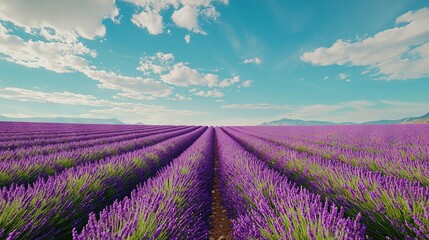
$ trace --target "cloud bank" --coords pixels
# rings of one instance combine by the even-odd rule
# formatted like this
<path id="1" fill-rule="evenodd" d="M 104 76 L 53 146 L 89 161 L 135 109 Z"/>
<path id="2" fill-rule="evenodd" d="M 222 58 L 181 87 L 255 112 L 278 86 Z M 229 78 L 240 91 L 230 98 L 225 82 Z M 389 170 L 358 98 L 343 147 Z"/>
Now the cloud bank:
<path id="1" fill-rule="evenodd" d="M 301 56 L 301 60 L 317 66 L 342 65 L 351 66 L 364 66 L 369 68 L 369 73 L 378 79 L 385 80 L 403 80 L 429 77 L 429 8 L 423 8 L 416 11 L 410 11 L 400 16 L 396 20 L 396 27 L 379 32 L 373 36 L 357 41 L 347 41 L 340 39 L 335 42 L 331 47 L 320 47 L 312 51 L 306 52 Z"/>

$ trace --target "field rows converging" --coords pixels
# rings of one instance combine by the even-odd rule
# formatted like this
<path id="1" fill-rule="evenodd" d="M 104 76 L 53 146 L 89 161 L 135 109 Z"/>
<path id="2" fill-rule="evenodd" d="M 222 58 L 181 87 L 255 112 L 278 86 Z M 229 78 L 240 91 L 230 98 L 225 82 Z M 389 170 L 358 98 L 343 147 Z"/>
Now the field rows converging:
<path id="1" fill-rule="evenodd" d="M 1 149 L 8 150 L 12 150 L 18 148 L 32 147 L 34 146 L 51 144 L 66 143 L 85 140 L 94 139 L 98 137 L 108 137 L 109 135 L 113 135 L 120 134 L 126 132 L 136 132 L 137 128 L 133 130 L 125 130 L 109 132 L 85 133 L 78 134 L 71 136 L 66 135 L 56 136 L 52 138 L 43 136 L 35 139 L 27 140 L 20 140 L 12 141 L 8 140 L 8 141 L 0 145 Z"/>
<path id="2" fill-rule="evenodd" d="M 299 152 L 307 153 L 314 156 L 330 160 L 340 161 L 353 166 L 357 166 L 374 171 L 379 171 L 386 175 L 393 175 L 402 178 L 418 181 L 425 185 L 429 185 L 429 142 L 417 134 L 413 134 L 414 138 L 405 140 L 401 143 L 394 143 L 402 147 L 392 146 L 382 146 L 380 143 L 357 147 L 355 146 L 347 149 L 340 147 L 320 144 L 314 143 L 301 141 L 291 140 L 275 132 L 260 132 L 248 130 L 244 130 L 236 129 L 236 130 L 282 145 Z"/>
<path id="3" fill-rule="evenodd" d="M 186 129 L 170 132 L 156 132 L 149 135 L 134 139 L 118 142 L 98 145 L 91 147 L 82 148 L 54 154 L 42 156 L 36 156 L 14 161 L 0 162 L 0 186 L 6 186 L 12 184 L 17 184 L 30 183 L 38 178 L 53 175 L 65 169 L 87 163 L 97 161 L 103 158 L 122 154 L 139 149 L 143 147 L 148 146 L 172 137 L 177 136 L 195 129 L 196 128 L 186 128 Z"/>
<path id="4" fill-rule="evenodd" d="M 208 235 L 211 200 L 210 194 L 212 186 L 213 166 L 213 139 L 214 131 L 210 127 L 197 141 L 155 177 L 149 180 L 132 192 L 130 197 L 112 205 L 101 212 L 98 221 L 93 213 L 80 234 L 75 231 L 73 235 L 74 239 L 108 239 L 113 238 L 124 239 L 128 238 L 143 239 L 168 239 L 172 238 L 183 239 L 207 239 Z"/>
<path id="5" fill-rule="evenodd" d="M 0 128 L 0 136 L 2 136 L 2 141 L 9 140 L 30 139 L 45 138 L 63 136 L 69 136 L 95 133 L 117 132 L 121 131 L 147 129 L 153 128 L 159 126 L 141 126 L 109 125 L 80 124 L 79 125 L 73 124 L 62 124 L 40 123 L 27 123 L 24 125 L 21 123 L 8 122 L 4 122 Z"/>
<path id="6" fill-rule="evenodd" d="M 272 143 L 266 140 L 237 132 L 227 131 L 230 135 L 247 149 L 258 156 L 270 166 L 285 175 L 290 179 L 313 192 L 320 194 L 340 205 L 345 207 L 346 213 L 352 216 L 363 216 L 363 222 L 367 224 L 367 232 L 374 237 L 397 237 L 418 236 L 423 233 L 420 237 L 428 238 L 429 227 L 421 224 L 428 220 L 429 200 L 429 189 L 419 183 L 391 176 L 387 176 L 378 171 L 374 172 L 366 169 L 349 165 L 341 162 L 301 153 Z"/>
<path id="7" fill-rule="evenodd" d="M 120 125 L 21 123 L 5 123 L 0 124 L 0 239 L 210 239 L 429 239 L 429 125 L 268 127 L 229 127 Z"/>
<path id="8" fill-rule="evenodd" d="M 181 127 L 177 128 L 161 128 L 146 130 L 129 132 L 124 132 L 112 134 L 106 134 L 106 135 L 89 138 L 87 137 L 75 140 L 75 141 L 63 143 L 52 143 L 41 146 L 22 147 L 11 150 L 6 150 L 0 151 L 0 161 L 5 161 L 11 159 L 21 159 L 25 157 L 37 155 L 45 155 L 63 151 L 75 149 L 84 147 L 88 147 L 102 144 L 111 143 L 134 139 L 141 137 L 147 136 L 153 133 L 159 133 L 165 131 L 170 131 L 178 129 L 182 129 L 185 127 Z"/>
<path id="9" fill-rule="evenodd" d="M 282 175 L 270 169 L 253 155 L 245 150 L 222 130 L 217 130 L 220 163 L 219 170 L 221 190 L 228 213 L 233 222 L 234 237 L 238 239 L 304 239 L 310 236 L 323 239 L 335 238 L 344 239 L 364 238 L 364 227 L 359 224 L 359 218 L 352 220 L 343 216 L 343 212 L 329 202 L 323 202 L 321 197 L 295 185 Z"/>
<path id="10" fill-rule="evenodd" d="M 73 227 L 81 227 L 86 220 L 85 213 L 99 210 L 116 199 L 124 197 L 133 189 L 136 184 L 145 180 L 156 173 L 158 169 L 167 164 L 191 144 L 201 135 L 205 128 L 199 128 L 189 132 L 166 140 L 156 145 L 122 155 L 111 157 L 101 161 L 72 168 L 45 180 L 41 179 L 26 187 L 22 185 L 14 185 L 9 188 L 3 188 L 0 192 L 0 222 L 2 235 L 12 238 L 22 238 L 26 239 L 59 237 L 70 234 Z"/>

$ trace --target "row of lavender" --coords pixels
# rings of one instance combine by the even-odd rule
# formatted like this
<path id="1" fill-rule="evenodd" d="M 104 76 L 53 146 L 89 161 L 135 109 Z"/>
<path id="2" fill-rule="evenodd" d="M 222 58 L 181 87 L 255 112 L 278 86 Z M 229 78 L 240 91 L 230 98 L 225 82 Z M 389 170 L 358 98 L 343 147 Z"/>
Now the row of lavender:
<path id="1" fill-rule="evenodd" d="M 135 189 L 130 196 L 121 201 L 117 201 L 99 214 L 98 221 L 95 214 L 91 214 L 88 223 L 79 234 L 75 229 L 73 239 L 162 239 L 208 239 L 210 226 L 209 219 L 211 208 L 211 195 L 214 161 L 214 128 L 209 128 L 197 141 L 156 176 Z"/>
<path id="2" fill-rule="evenodd" d="M 31 140 L 49 138 L 53 138 L 63 136 L 72 136 L 76 135 L 100 133 L 110 132 L 114 132 L 146 129 L 160 126 L 132 125 L 114 125 L 92 124 L 72 124 L 50 123 L 31 123 L 9 122 L 1 122 L 0 127 L 0 142 L 18 140 Z"/>
<path id="3" fill-rule="evenodd" d="M 54 135 L 51 133 L 34 136 L 30 135 L 18 136 L 15 134 L 8 133 L 8 137 L 4 137 L 0 143 L 0 150 L 13 150 L 17 148 L 21 148 L 39 146 L 50 144 L 67 143 L 77 141 L 87 140 L 99 137 L 106 137 L 110 135 L 121 134 L 128 132 L 134 132 L 143 130 L 144 131 L 158 128 L 160 127 L 135 127 L 137 128 L 123 129 L 119 129 L 93 130 L 85 131 L 77 130 L 74 132 L 59 133 Z"/>
<path id="4" fill-rule="evenodd" d="M 147 132 L 140 135 L 136 138 L 111 143 L 95 145 L 95 146 L 79 148 L 67 151 L 59 152 L 47 155 L 38 155 L 32 156 L 22 159 L 18 159 L 0 162 L 0 187 L 12 184 L 18 184 L 31 183 L 40 177 L 44 177 L 56 174 L 66 169 L 86 163 L 95 162 L 106 157 L 119 155 L 158 143 L 169 138 L 184 134 L 197 128 L 191 126 L 190 128 L 167 130 L 162 129 L 155 132 Z"/>
<path id="5" fill-rule="evenodd" d="M 301 152 L 305 152 L 315 156 L 319 156 L 326 159 L 334 160 L 338 160 L 351 165 L 361 167 L 375 172 L 378 171 L 386 175 L 392 175 L 402 178 L 418 181 L 429 187 L 429 131 L 426 125 L 403 125 L 391 126 L 387 125 L 385 126 L 379 126 L 327 127 L 321 128 L 311 127 L 302 129 L 303 132 L 307 131 L 313 133 L 306 136 L 301 133 L 301 138 L 290 133 L 296 128 L 290 127 L 286 129 L 269 127 L 253 128 L 236 128 L 236 130 L 242 131 L 257 137 L 261 137 Z"/>
<path id="6" fill-rule="evenodd" d="M 48 144 L 44 144 L 39 142 L 36 144 L 29 144 L 29 146 L 22 146 L 17 148 L 4 150 L 0 150 L 0 161 L 6 161 L 10 159 L 21 159 L 29 156 L 40 155 L 46 155 L 58 152 L 76 149 L 79 148 L 95 146 L 96 145 L 110 143 L 139 138 L 139 137 L 162 131 L 184 128 L 185 127 L 164 127 L 160 128 L 146 128 L 141 130 L 125 131 L 116 132 L 112 133 L 94 134 L 86 134 L 80 137 L 77 137 L 70 141 L 65 142 L 64 138 L 59 138 L 58 142 L 52 142 Z"/>
<path id="7" fill-rule="evenodd" d="M 87 160 L 88 155 L 83 155 L 79 158 L 73 157 L 68 158 L 73 164 L 68 168 L 57 164 L 58 170 L 53 166 L 55 175 L 47 178 L 41 178 L 28 185 L 21 185 L 13 184 L 0 190 L 0 238 L 17 239 L 40 239 L 65 238 L 71 237 L 71 232 L 74 227 L 81 228 L 87 220 L 90 212 L 97 212 L 114 201 L 127 196 L 136 185 L 143 182 L 151 176 L 190 146 L 206 129 L 201 127 L 186 127 L 166 130 L 162 133 L 155 133 L 139 139 L 133 139 L 131 144 L 123 144 L 114 151 L 104 155 L 95 154 L 96 158 Z M 56 161 L 51 158 L 45 161 L 47 168 Z M 33 165 L 45 165 L 35 159 Z M 40 176 L 40 172 L 36 172 L 35 176 Z M 34 174 L 35 170 L 28 173 Z M 11 162 L 6 160 L 5 164 Z"/>
<path id="8" fill-rule="evenodd" d="M 330 202 L 322 201 L 321 197 L 295 185 L 284 176 L 271 169 L 256 157 L 245 150 L 222 130 L 217 128 L 217 140 L 219 148 L 219 167 L 220 189 L 229 216 L 233 221 L 233 236 L 237 239 L 365 239 L 365 227 L 359 223 L 359 216 L 354 220 L 344 217 L 343 210 L 338 208 Z"/>
<path id="9" fill-rule="evenodd" d="M 373 238 L 424 239 L 429 239 L 429 188 L 418 181 L 408 180 L 405 174 L 398 174 L 401 170 L 394 172 L 380 171 L 369 168 L 364 165 L 354 165 L 334 157 L 330 158 L 300 149 L 296 149 L 290 139 L 281 139 L 281 135 L 273 132 L 262 131 L 261 128 L 255 127 L 251 128 L 225 128 L 226 132 L 249 151 L 255 154 L 269 166 L 299 185 L 330 200 L 338 206 L 344 207 L 346 215 L 352 217 L 362 216 L 362 221 L 367 227 L 367 234 Z M 397 159 L 391 159 L 392 164 L 399 164 L 405 172 L 414 165 L 408 166 L 409 162 L 416 161 L 423 169 L 413 172 L 418 177 L 420 172 L 428 172 L 425 159 L 417 159 L 396 163 Z M 429 130 L 427 126 L 407 126 L 410 132 L 418 128 L 419 132 L 416 138 L 420 142 L 428 142 Z M 377 154 L 370 158 L 361 159 L 360 162 L 377 160 Z M 349 138 L 354 136 L 347 135 L 342 138 Z M 405 136 L 398 136 L 397 140 Z"/>
<path id="10" fill-rule="evenodd" d="M 118 175 L 114 172 L 123 168 L 120 160 L 116 165 L 104 164 L 115 159 L 125 158 L 148 171 L 143 177 L 147 177 L 157 171 L 152 169 L 152 165 L 165 165 L 170 159 L 165 156 L 160 160 L 157 155 L 157 151 L 162 150 L 164 154 L 177 154 L 185 148 L 180 146 L 171 152 L 164 151 L 170 147 L 165 141 L 179 137 L 183 144 L 189 144 L 189 140 L 180 138 L 190 133 L 198 134 L 198 127 L 163 126 L 120 126 L 98 125 L 66 124 L 1 123 L 0 128 L 6 137 L 2 138 L 7 150 L 0 151 L 0 156 L 6 152 L 12 152 L 13 156 L 0 163 L 0 184 L 2 195 L 0 202 L 0 237 L 17 238 L 35 238 L 39 234 L 32 232 L 40 228 L 45 229 L 48 221 L 55 225 L 62 223 L 61 214 L 56 218 L 57 224 L 52 221 L 56 219 L 43 218 L 52 211 L 56 211 L 56 205 L 60 206 L 60 201 L 67 204 L 67 199 L 63 202 L 57 197 L 84 198 L 89 203 L 96 200 L 93 195 L 78 196 L 85 193 L 84 189 L 92 186 L 86 186 L 92 181 L 97 187 L 98 194 L 104 195 L 103 200 L 112 201 L 115 191 L 108 185 L 103 188 L 98 188 L 101 182 L 108 181 L 111 176 L 107 176 L 105 172 Z M 133 181 L 125 181 L 122 185 L 129 186 L 137 184 L 138 174 L 132 171 L 131 177 Z M 156 151 L 151 152 L 148 146 L 156 144 Z M 143 159 L 132 157 L 137 154 L 144 154 Z M 51 237 L 58 233 L 48 232 L 46 236 Z M 41 148 L 48 149 L 51 151 L 33 151 Z M 126 168 L 124 173 L 130 173 L 131 168 Z M 62 206 L 59 211 L 73 211 L 70 209 L 64 210 Z M 44 179 L 49 175 L 56 175 L 50 178 Z M 79 214 L 85 217 L 86 211 Z M 65 220 L 71 216 L 64 215 Z M 36 227 L 30 227 L 34 222 Z M 43 147 L 37 145 L 48 144 Z M 97 177 L 97 173 L 104 177 Z M 151 165 L 152 160 L 157 162 Z M 32 183 L 27 186 L 23 183 Z M 37 190 L 44 189 L 45 192 Z M 50 133 L 48 128 L 52 128 Z"/>

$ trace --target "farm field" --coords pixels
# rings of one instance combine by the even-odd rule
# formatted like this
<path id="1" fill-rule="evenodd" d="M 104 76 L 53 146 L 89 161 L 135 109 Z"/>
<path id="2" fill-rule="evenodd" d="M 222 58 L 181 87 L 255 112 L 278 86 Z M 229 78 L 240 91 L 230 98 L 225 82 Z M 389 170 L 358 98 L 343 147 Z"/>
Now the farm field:
<path id="1" fill-rule="evenodd" d="M 262 239 L 429 239 L 429 125 L 419 124 L 387 125 L 288 126 L 247 126 L 222 127 L 188 126 L 71 124 L 0 122 L 0 239 Z"/>

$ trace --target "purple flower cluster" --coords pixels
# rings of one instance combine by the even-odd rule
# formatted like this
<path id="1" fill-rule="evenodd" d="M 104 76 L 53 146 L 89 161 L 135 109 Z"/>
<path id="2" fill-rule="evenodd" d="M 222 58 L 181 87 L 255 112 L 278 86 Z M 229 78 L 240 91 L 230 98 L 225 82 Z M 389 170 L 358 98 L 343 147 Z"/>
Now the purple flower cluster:
<path id="1" fill-rule="evenodd" d="M 207 128 L 201 127 L 193 131 L 164 141 L 158 144 L 135 151 L 112 157 L 96 162 L 87 163 L 64 171 L 60 174 L 46 179 L 40 179 L 27 187 L 23 185 L 13 185 L 9 188 L 0 189 L 0 238 L 16 239 L 53 238 L 61 236 L 71 236 L 72 227 L 80 228 L 87 220 L 88 213 L 99 211 L 116 199 L 124 197 L 139 183 L 144 181 L 151 176 L 190 146 Z"/>
<path id="2" fill-rule="evenodd" d="M 211 202 L 211 189 L 213 173 L 214 144 L 213 146 L 214 132 L 213 128 L 209 128 L 197 141 L 156 176 L 150 179 L 131 193 L 130 197 L 115 203 L 102 211 L 98 221 L 95 214 L 90 215 L 88 223 L 80 233 L 74 231 L 73 238 L 78 240 L 91 239 L 192 239 L 208 239 L 209 221 Z"/>
<path id="3" fill-rule="evenodd" d="M 371 236 L 377 238 L 389 237 L 393 238 L 412 239 L 416 238 L 423 239 L 429 239 L 429 188 L 417 182 L 386 175 L 363 168 L 350 165 L 339 161 L 331 160 L 285 147 L 260 138 L 226 128 L 227 133 L 250 151 L 262 159 L 272 167 L 282 173 L 290 179 L 312 191 L 328 198 L 337 204 L 345 207 L 347 214 L 354 216 L 362 213 L 363 221 L 367 226 L 367 233 Z"/>
<path id="4" fill-rule="evenodd" d="M 219 169 L 220 189 L 225 206 L 232 221 L 234 230 L 233 234 L 236 239 L 364 239 L 365 229 L 359 222 L 359 216 L 354 220 L 344 217 L 343 210 L 328 202 L 324 202 L 319 195 L 313 194 L 303 188 L 298 188 L 285 177 L 271 169 L 253 155 L 244 150 L 241 146 L 224 133 L 222 129 L 217 128 L 216 133 L 219 152 Z"/>

